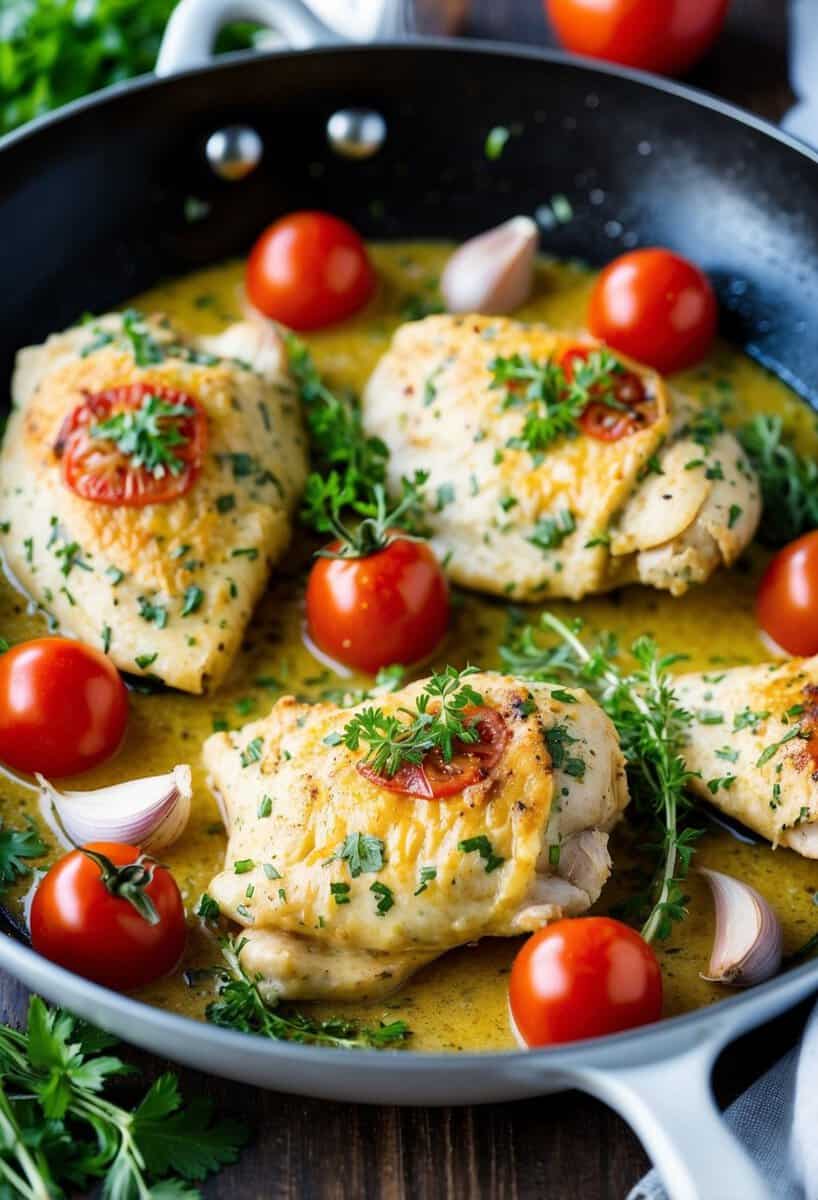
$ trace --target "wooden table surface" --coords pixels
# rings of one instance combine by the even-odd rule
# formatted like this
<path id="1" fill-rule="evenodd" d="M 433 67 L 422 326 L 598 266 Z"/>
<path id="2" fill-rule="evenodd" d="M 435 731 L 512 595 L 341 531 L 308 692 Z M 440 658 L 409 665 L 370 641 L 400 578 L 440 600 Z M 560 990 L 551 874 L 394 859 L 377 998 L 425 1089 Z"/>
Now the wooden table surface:
<path id="1" fill-rule="evenodd" d="M 180 1074 L 185 1095 L 210 1094 L 221 1111 L 245 1117 L 257 1132 L 238 1164 L 203 1186 L 206 1197 L 248 1200 L 384 1198 L 388 1200 L 542 1197 L 553 1200 L 621 1200 L 649 1165 L 641 1146 L 622 1121 L 600 1103 L 573 1092 L 525 1102 L 472 1108 L 417 1110 L 331 1104 L 260 1091 L 182 1070 Z M 781 0 L 734 0 L 727 33 L 710 59 L 696 70 L 692 82 L 777 120 L 792 102 L 786 76 L 786 4 Z M 723 1103 L 739 1092 L 797 1038 L 807 1009 L 803 1008 L 735 1044 L 719 1062 L 715 1090 Z M 474 0 L 467 35 L 542 44 L 549 39 L 539 0 Z M 25 1013 L 26 993 L 15 982 L 0 974 L 0 1020 L 20 1023 Z M 150 1055 L 129 1051 L 126 1056 L 150 1078 L 169 1065 Z"/>

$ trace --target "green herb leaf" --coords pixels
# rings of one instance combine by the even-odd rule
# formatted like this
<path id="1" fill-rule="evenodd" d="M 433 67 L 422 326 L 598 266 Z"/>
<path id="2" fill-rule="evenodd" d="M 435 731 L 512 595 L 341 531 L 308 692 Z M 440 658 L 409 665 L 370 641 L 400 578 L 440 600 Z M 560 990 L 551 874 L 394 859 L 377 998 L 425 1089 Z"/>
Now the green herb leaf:
<path id="1" fill-rule="evenodd" d="M 376 873 L 384 867 L 384 842 L 378 838 L 364 833 L 356 832 L 348 835 L 323 865 L 328 865 L 334 861 L 348 862 L 351 878 L 356 878 L 363 873 Z"/>

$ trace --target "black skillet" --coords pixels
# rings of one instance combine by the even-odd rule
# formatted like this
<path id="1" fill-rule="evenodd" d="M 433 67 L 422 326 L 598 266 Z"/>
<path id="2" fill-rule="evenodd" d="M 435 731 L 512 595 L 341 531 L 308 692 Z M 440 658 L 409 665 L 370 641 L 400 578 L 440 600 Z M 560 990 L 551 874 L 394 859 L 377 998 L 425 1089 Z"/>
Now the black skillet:
<path id="1" fill-rule="evenodd" d="M 634 244 L 669 244 L 702 264 L 718 287 L 725 334 L 818 406 L 818 363 L 811 326 L 818 304 L 818 158 L 762 122 L 675 84 L 538 51 L 429 42 L 322 48 L 302 54 L 239 56 L 204 66 L 214 31 L 229 15 L 279 19 L 302 46 L 324 34 L 285 0 L 185 0 L 174 19 L 159 65 L 164 72 L 196 66 L 173 78 L 140 80 L 74 105 L 0 142 L 0 378 L 8 380 L 16 349 L 68 324 L 85 310 L 102 311 L 159 280 L 244 252 L 260 228 L 281 212 L 309 205 L 344 215 L 369 237 L 464 237 L 519 212 L 535 213 L 556 195 L 567 197 L 573 217 L 543 228 L 542 245 L 551 254 L 601 263 Z M 287 1044 L 267 1044 L 168 1014 L 106 991 L 47 963 L 9 938 L 0 938 L 0 963 L 30 986 L 139 1044 L 213 1072 L 263 1086 L 340 1099 L 394 1103 L 466 1103 L 521 1097 L 575 1085 L 600 1096 L 626 1115 L 663 1171 L 674 1200 L 767 1196 L 767 1189 L 716 1114 L 709 1083 L 711 1065 L 725 1043 L 816 991 L 818 966 L 810 963 L 715 1007 L 639 1031 L 550 1051 L 490 1055 L 343 1054 Z M 265 149 L 261 164 L 241 182 L 228 182 L 213 173 L 202 150 L 211 133 L 236 124 L 258 131 Z M 369 159 L 341 156 L 328 143 L 325 126 L 332 113 L 353 106 L 373 110 L 386 120 L 385 144 Z M 483 153 L 486 133 L 499 124 L 512 132 L 501 158 L 490 162 Z"/>

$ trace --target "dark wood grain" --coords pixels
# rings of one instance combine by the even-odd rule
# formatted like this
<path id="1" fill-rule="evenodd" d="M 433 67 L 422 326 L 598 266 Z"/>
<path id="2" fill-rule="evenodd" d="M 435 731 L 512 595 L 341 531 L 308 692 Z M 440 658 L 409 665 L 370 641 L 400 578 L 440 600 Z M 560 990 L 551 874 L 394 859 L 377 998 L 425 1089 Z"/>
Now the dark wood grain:
<path id="1" fill-rule="evenodd" d="M 180 1074 L 186 1094 L 208 1093 L 223 1111 L 241 1115 L 256 1128 L 256 1137 L 237 1165 L 204 1186 L 207 1197 L 249 1200 L 343 1200 L 381 1197 L 385 1200 L 447 1200 L 544 1197 L 548 1200 L 621 1200 L 649 1165 L 640 1145 L 622 1121 L 601 1104 L 573 1092 L 528 1102 L 466 1109 L 404 1110 L 321 1103 L 251 1089 L 183 1070 Z M 786 74 L 786 6 L 782 0 L 734 0 L 728 30 L 717 50 L 697 70 L 691 81 L 777 120 L 792 101 Z M 796 1039 L 804 1021 L 803 1009 L 734 1045 L 724 1056 L 717 1073 L 717 1092 L 722 1102 L 728 1102 Z M 550 40 L 540 0 L 475 0 L 467 34 L 542 45 Z M 26 992 L 12 980 L 0 974 L 0 1020 L 20 1022 L 25 1012 Z M 167 1066 L 152 1056 L 128 1051 L 128 1057 L 150 1078 Z"/>

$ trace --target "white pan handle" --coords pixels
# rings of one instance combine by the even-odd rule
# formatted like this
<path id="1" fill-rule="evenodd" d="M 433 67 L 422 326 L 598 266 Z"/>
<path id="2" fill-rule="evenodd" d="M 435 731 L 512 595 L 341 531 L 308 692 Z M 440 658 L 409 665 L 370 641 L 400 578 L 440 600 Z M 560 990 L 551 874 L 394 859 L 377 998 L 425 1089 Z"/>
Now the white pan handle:
<path id="1" fill-rule="evenodd" d="M 725 1123 L 715 1103 L 711 1085 L 712 1066 L 721 1045 L 707 1041 L 669 1059 L 609 1070 L 579 1069 L 570 1073 L 572 1084 L 604 1101 L 625 1119 L 637 1135 L 660 1174 L 670 1200 L 771 1200 L 772 1193 L 746 1151 Z"/>
<path id="2" fill-rule="evenodd" d="M 315 45 L 337 43 L 343 39 L 323 23 L 301 0 L 181 0 L 171 15 L 162 42 L 155 70 L 158 76 L 168 76 L 183 70 L 206 65 L 212 60 L 216 37 L 223 26 L 233 21 L 248 21 L 266 26 L 279 32 L 290 47 L 303 50 Z"/>

